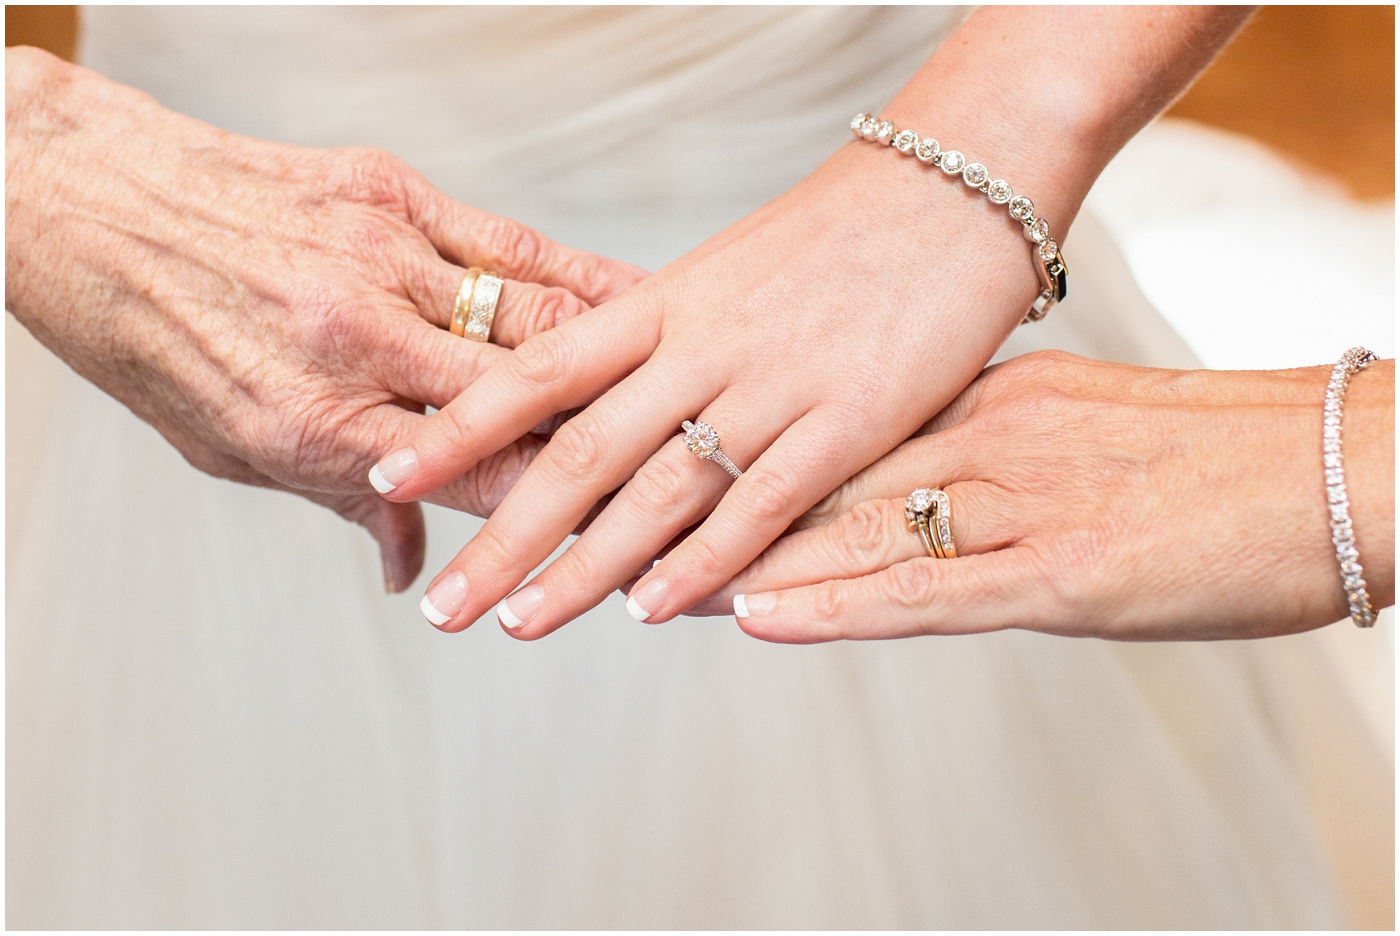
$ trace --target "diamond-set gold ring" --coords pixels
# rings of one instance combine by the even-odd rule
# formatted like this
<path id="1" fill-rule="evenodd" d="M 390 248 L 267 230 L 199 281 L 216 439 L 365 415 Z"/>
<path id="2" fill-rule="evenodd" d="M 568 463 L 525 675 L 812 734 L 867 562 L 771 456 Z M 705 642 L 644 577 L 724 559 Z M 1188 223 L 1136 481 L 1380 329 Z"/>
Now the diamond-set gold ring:
<path id="1" fill-rule="evenodd" d="M 958 558 L 951 531 L 951 512 L 949 498 L 943 490 L 938 488 L 921 488 L 915 490 L 906 498 L 905 507 L 909 529 L 918 533 L 930 557 L 941 559 Z"/>
<path id="2" fill-rule="evenodd" d="M 701 421 L 691 422 L 687 420 L 682 423 L 687 449 L 695 456 L 715 462 L 736 480 L 741 477 L 742 471 L 725 455 L 720 446 L 720 438 L 718 432 L 710 425 Z"/>
<path id="3" fill-rule="evenodd" d="M 449 329 L 452 334 L 480 342 L 489 341 L 491 329 L 504 282 L 502 278 L 479 267 L 473 267 L 467 270 L 457 293 Z"/>

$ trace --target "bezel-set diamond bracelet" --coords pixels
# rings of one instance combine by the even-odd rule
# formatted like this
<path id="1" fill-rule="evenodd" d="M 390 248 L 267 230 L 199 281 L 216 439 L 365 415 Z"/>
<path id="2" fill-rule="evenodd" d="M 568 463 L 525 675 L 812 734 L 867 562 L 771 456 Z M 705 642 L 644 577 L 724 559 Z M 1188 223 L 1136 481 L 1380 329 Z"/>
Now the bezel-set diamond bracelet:
<path id="1" fill-rule="evenodd" d="M 1341 445 L 1342 405 L 1349 379 L 1378 359 L 1371 351 L 1361 347 L 1355 347 L 1345 352 L 1333 368 L 1324 400 L 1323 459 L 1332 538 L 1352 621 L 1359 627 L 1371 627 L 1376 621 L 1375 613 L 1370 603 L 1355 541 L 1344 479 Z"/>
<path id="2" fill-rule="evenodd" d="M 1030 198 L 1013 194 L 1011 187 L 1005 180 L 993 180 L 985 165 L 967 162 L 962 153 L 955 150 L 941 150 L 938 141 L 909 129 L 897 130 L 891 121 L 860 113 L 852 119 L 850 127 L 856 138 L 884 145 L 890 145 L 902 154 L 915 156 L 922 164 L 935 165 L 950 177 L 960 175 L 965 184 L 985 194 L 992 203 L 1007 206 L 1011 217 L 1022 224 L 1025 236 L 1034 243 L 1033 260 L 1042 284 L 1040 292 L 1020 324 L 1024 324 L 1041 320 L 1053 305 L 1063 300 L 1067 294 L 1067 268 L 1046 219 L 1036 217 L 1034 206 Z"/>

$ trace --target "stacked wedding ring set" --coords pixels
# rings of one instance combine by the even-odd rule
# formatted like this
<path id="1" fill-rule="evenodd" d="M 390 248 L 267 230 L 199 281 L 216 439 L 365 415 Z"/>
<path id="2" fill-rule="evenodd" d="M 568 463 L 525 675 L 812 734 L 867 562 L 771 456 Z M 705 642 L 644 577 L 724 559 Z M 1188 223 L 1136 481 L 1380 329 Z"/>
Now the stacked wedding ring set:
<path id="1" fill-rule="evenodd" d="M 921 136 L 911 129 L 897 130 L 891 121 L 860 113 L 851 120 L 850 129 L 858 139 L 891 146 L 901 154 L 912 155 L 923 164 L 936 166 L 950 177 L 960 176 L 966 185 L 985 194 L 993 204 L 1006 206 L 1011 217 L 1022 224 L 1025 236 L 1034 243 L 1033 261 L 1043 286 L 1021 323 L 1040 321 L 1052 307 L 1067 296 L 1067 268 L 1046 219 L 1036 216 L 1033 202 L 1027 197 L 1014 194 L 1008 182 L 993 178 L 985 166 L 975 162 L 969 163 L 960 151 L 942 150 L 937 139 Z"/>
<path id="2" fill-rule="evenodd" d="M 504 281 L 498 276 L 479 267 L 473 267 L 467 270 L 458 290 L 449 329 L 452 334 L 480 342 L 489 341 L 492 325 Z"/>
<path id="3" fill-rule="evenodd" d="M 917 532 L 930 557 L 940 559 L 954 559 L 957 554 L 951 531 L 951 511 L 948 495 L 940 488 L 921 488 L 912 492 L 905 501 L 905 511 L 909 529 Z"/>

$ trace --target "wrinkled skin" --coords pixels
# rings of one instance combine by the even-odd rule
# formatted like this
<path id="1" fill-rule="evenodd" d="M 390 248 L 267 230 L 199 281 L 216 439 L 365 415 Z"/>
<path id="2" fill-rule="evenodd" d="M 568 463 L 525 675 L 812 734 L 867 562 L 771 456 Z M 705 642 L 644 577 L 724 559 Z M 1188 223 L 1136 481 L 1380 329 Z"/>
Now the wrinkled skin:
<path id="1" fill-rule="evenodd" d="M 372 494 L 365 475 L 377 455 L 421 422 L 424 405 L 442 407 L 516 344 L 622 291 L 644 274 L 636 268 L 558 246 L 527 227 L 454 203 L 396 158 L 371 149 L 313 150 L 239 137 L 169 111 L 145 95 L 33 49 L 7 49 L 6 307 L 51 350 L 162 433 L 194 466 L 215 476 L 299 493 L 366 527 L 381 544 L 387 587 L 402 590 L 421 570 L 424 545 L 423 515 L 418 504 L 392 504 Z M 431 498 L 436 502 L 485 516 L 498 503 L 544 440 L 524 433 Z M 444 330 L 467 265 L 485 266 L 507 276 L 491 345 L 467 341 Z"/>
<path id="2" fill-rule="evenodd" d="M 924 430 L 834 492 L 728 585 L 691 613 L 731 614 L 734 594 L 744 595 L 740 627 L 766 641 L 801 642 L 977 632 L 1017 626 L 1056 634 L 1137 640 L 1250 638 L 1291 633 L 1335 622 L 1348 614 L 1331 537 L 1322 463 L 1322 403 L 1331 367 L 1259 372 L 1167 371 L 1089 361 L 1059 352 L 1041 352 L 990 368 Z M 1344 449 L 1350 510 L 1373 607 L 1389 606 L 1394 600 L 1394 361 L 1383 361 L 1353 377 L 1344 408 Z M 919 487 L 942 487 L 949 496 L 958 559 L 929 559 L 918 534 L 907 527 L 903 498 Z"/>

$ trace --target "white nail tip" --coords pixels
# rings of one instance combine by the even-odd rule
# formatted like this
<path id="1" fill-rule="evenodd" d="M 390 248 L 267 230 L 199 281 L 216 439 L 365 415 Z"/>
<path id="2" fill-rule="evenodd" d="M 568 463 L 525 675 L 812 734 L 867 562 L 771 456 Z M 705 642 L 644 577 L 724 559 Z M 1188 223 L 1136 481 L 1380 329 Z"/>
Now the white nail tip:
<path id="1" fill-rule="evenodd" d="M 746 598 L 744 594 L 736 594 L 733 600 L 734 612 L 736 617 L 747 618 L 749 614 L 746 603 Z"/>
<path id="2" fill-rule="evenodd" d="M 644 622 L 650 617 L 650 612 L 645 609 L 633 598 L 628 598 L 626 605 L 627 610 L 636 620 Z"/>
<path id="3" fill-rule="evenodd" d="M 435 626 L 441 626 L 451 620 L 451 616 L 443 614 L 436 609 L 425 594 L 420 603 L 420 610 L 427 620 Z"/>
<path id="4" fill-rule="evenodd" d="M 524 622 L 515 615 L 508 606 L 507 601 L 503 599 L 498 605 L 496 609 L 499 620 L 507 627 L 511 629 L 516 629 L 523 626 Z"/>
<path id="5" fill-rule="evenodd" d="M 654 568 L 659 565 L 661 561 L 660 559 L 655 559 L 652 564 L 652 568 Z"/>
<path id="6" fill-rule="evenodd" d="M 385 494 L 392 492 L 397 486 L 387 481 L 376 464 L 369 472 L 369 481 L 378 493 Z"/>

